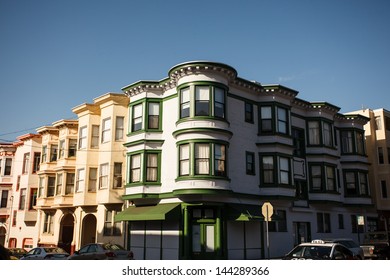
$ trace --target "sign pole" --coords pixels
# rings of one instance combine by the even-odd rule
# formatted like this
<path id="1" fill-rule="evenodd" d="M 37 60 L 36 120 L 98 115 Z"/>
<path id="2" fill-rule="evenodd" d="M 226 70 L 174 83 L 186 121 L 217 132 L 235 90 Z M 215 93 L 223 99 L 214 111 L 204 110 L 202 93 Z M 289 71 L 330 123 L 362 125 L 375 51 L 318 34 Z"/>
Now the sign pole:
<path id="1" fill-rule="evenodd" d="M 270 259 L 270 250 L 269 246 L 270 248 L 269 243 L 269 229 L 268 225 L 269 221 L 268 222 L 269 218 L 268 220 L 269 214 L 268 206 L 267 204 L 266 210 L 267 214 L 266 225 L 266 231 L 267 247 L 267 251 L 268 259 Z"/>
<path id="2" fill-rule="evenodd" d="M 270 252 L 269 231 L 269 221 L 273 220 L 271 218 L 271 217 L 273 214 L 273 207 L 271 203 L 269 202 L 265 202 L 262 207 L 262 214 L 263 214 L 266 227 L 266 240 L 268 259 L 270 259 Z"/>

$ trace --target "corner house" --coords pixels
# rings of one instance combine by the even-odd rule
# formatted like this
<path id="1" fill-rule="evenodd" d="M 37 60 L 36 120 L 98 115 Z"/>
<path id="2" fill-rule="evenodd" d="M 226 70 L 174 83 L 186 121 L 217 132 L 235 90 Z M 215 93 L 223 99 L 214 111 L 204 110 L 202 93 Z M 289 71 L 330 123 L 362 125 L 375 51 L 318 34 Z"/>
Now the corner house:
<path id="1" fill-rule="evenodd" d="M 138 81 L 123 88 L 124 93 L 130 97 L 128 134 L 126 143 L 127 151 L 126 189 L 123 197 L 126 202 L 126 209 L 115 216 L 116 221 L 123 221 L 127 223 L 126 243 L 138 259 L 256 259 L 277 257 L 286 253 L 296 244 L 314 239 L 329 237 L 351 237 L 358 240 L 357 216 L 363 216 L 366 225 L 377 221 L 370 194 L 368 182 L 368 164 L 365 150 L 363 126 L 369 119 L 359 115 L 343 115 L 339 113 L 340 108 L 325 102 L 309 102 L 297 98 L 298 91 L 279 85 L 266 85 L 238 77 L 236 69 L 224 64 L 202 61 L 181 63 L 168 71 L 168 78 L 158 81 Z M 264 202 L 271 202 L 274 214 L 269 225 L 269 247 L 266 239 L 265 224 L 261 209 Z"/>

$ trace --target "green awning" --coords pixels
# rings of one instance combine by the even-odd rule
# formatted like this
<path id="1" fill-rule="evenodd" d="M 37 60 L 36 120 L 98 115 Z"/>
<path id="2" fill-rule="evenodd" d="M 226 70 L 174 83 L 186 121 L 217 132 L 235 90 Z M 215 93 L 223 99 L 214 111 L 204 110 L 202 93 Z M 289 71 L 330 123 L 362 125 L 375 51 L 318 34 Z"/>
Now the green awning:
<path id="1" fill-rule="evenodd" d="M 160 204 L 152 206 L 131 206 L 119 213 L 115 217 L 115 221 L 134 221 L 157 220 L 174 220 L 174 219 L 178 220 L 180 217 L 180 203 L 169 203 L 165 204 Z"/>
<path id="2" fill-rule="evenodd" d="M 242 221 L 246 221 L 259 220 L 263 222 L 264 218 L 261 212 L 261 206 L 254 205 L 236 204 L 230 204 L 228 210 L 228 218 L 229 220 Z"/>

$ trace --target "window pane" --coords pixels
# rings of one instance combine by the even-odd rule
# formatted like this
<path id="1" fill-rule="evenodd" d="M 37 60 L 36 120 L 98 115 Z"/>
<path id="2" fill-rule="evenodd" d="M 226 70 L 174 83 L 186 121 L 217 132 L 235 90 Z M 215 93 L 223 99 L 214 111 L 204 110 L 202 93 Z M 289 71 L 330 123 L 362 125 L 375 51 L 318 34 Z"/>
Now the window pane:
<path id="1" fill-rule="evenodd" d="M 279 158 L 280 170 L 280 183 L 283 184 L 289 184 L 290 182 L 290 178 L 289 180 L 290 175 L 289 168 L 289 159 L 285 158 Z"/>
<path id="2" fill-rule="evenodd" d="M 314 121 L 308 123 L 309 131 L 309 144 L 314 145 L 319 145 L 320 143 L 320 137 L 319 122 L 315 121 Z"/>
<path id="3" fill-rule="evenodd" d="M 181 118 L 190 116 L 190 92 L 189 88 L 186 88 L 181 90 L 181 101 L 180 116 Z"/>
<path id="4" fill-rule="evenodd" d="M 146 175 L 147 179 L 145 179 L 149 182 L 157 182 L 158 178 L 158 155 L 156 154 L 147 154 L 147 173 Z"/>
<path id="5" fill-rule="evenodd" d="M 263 179 L 264 183 L 274 183 L 274 166 L 273 157 L 271 156 L 264 156 L 262 159 L 263 175 Z"/>
<path id="6" fill-rule="evenodd" d="M 196 87 L 195 98 L 196 102 L 195 107 L 195 115 L 198 116 L 208 116 L 209 114 L 209 87 L 207 86 L 198 86 Z"/>
<path id="7" fill-rule="evenodd" d="M 108 118 L 103 120 L 102 129 L 102 143 L 103 143 L 107 142 L 111 140 L 111 118 Z"/>
<path id="8" fill-rule="evenodd" d="M 99 125 L 92 125 L 92 129 L 91 142 L 91 148 L 97 148 L 99 145 Z"/>
<path id="9" fill-rule="evenodd" d="M 140 177 L 141 173 L 140 174 L 141 168 L 140 170 L 141 162 L 141 155 L 135 155 L 131 156 L 131 172 L 130 177 L 131 182 L 138 182 L 140 181 Z"/>
<path id="10" fill-rule="evenodd" d="M 220 176 L 224 176 L 226 175 L 225 168 L 225 145 L 215 144 L 214 148 L 215 158 L 215 174 L 213 175 Z"/>
<path id="11" fill-rule="evenodd" d="M 214 111 L 214 116 L 223 118 L 225 114 L 224 115 L 225 101 L 225 94 L 224 90 L 219 88 L 215 88 L 214 91 L 215 91 L 214 96 L 215 101 L 214 99 L 215 104 L 214 108 L 215 112 Z"/>
<path id="12" fill-rule="evenodd" d="M 148 108 L 149 106 L 148 115 L 148 128 L 151 129 L 158 129 L 159 127 L 159 103 L 149 103 Z"/>
<path id="13" fill-rule="evenodd" d="M 209 174 L 209 155 L 210 157 L 209 150 L 209 144 L 195 144 L 195 174 L 199 175 L 204 174 Z"/>
<path id="14" fill-rule="evenodd" d="M 187 144 L 185 145 L 180 145 L 180 152 L 179 150 L 180 156 L 180 169 L 179 173 L 181 176 L 185 175 L 189 175 L 189 145 Z"/>
<path id="15" fill-rule="evenodd" d="M 122 140 L 124 137 L 124 117 L 117 116 L 116 119 L 115 136 L 115 140 Z"/>
<path id="16" fill-rule="evenodd" d="M 138 105 L 133 106 L 132 127 L 132 131 L 137 131 L 142 129 L 142 104 L 138 104 Z"/>
<path id="17" fill-rule="evenodd" d="M 277 109 L 278 119 L 278 132 L 281 133 L 287 133 L 287 110 L 283 108 L 279 108 Z"/>

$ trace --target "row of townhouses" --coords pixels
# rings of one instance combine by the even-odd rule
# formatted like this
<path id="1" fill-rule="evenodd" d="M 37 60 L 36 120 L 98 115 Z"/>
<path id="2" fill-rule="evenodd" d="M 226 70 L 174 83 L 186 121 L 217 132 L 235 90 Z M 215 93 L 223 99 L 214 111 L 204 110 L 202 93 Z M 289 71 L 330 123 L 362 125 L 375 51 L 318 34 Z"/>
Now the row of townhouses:
<path id="1" fill-rule="evenodd" d="M 87 243 L 100 242 L 118 243 L 133 251 L 136 259 L 257 259 L 280 256 L 288 252 L 294 245 L 317 238 L 348 237 L 359 241 L 365 231 L 388 230 L 390 203 L 388 191 L 390 159 L 390 113 L 385 110 L 362 110 L 341 115 L 339 107 L 325 102 L 311 102 L 299 99 L 297 91 L 280 85 L 265 85 L 240 78 L 234 68 L 225 64 L 201 61 L 178 64 L 170 69 L 167 78 L 157 81 L 140 81 L 124 87 L 122 93 L 109 93 L 74 108 L 75 120 L 60 120 L 37 129 L 35 133 L 20 136 L 14 143 L 0 143 L 0 243 L 8 247 L 61 246 L 71 253 Z M 267 228 L 261 209 L 265 202 L 272 203 L 273 214 Z M 269 243 L 266 239 L 266 227 L 269 232 Z"/>

